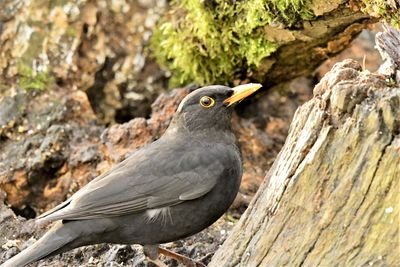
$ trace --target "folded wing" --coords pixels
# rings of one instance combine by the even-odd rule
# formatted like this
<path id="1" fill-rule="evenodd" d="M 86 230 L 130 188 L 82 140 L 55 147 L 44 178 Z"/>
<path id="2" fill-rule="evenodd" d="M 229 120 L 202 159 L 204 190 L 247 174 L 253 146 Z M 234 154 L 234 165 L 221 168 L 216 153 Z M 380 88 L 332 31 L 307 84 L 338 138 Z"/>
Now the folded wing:
<path id="1" fill-rule="evenodd" d="M 226 168 L 229 161 L 229 153 L 221 157 L 221 150 L 226 149 L 222 146 L 210 146 L 205 149 L 201 147 L 193 148 L 187 148 L 180 146 L 171 146 L 175 149 L 162 143 L 156 142 L 145 148 L 137 151 L 131 156 L 117 165 L 110 171 L 96 178 L 76 193 L 69 199 L 53 209 L 41 215 L 38 219 L 44 221 L 61 220 L 77 220 L 109 217 L 141 212 L 150 209 L 172 206 L 182 202 L 198 198 L 210 192 Z"/>

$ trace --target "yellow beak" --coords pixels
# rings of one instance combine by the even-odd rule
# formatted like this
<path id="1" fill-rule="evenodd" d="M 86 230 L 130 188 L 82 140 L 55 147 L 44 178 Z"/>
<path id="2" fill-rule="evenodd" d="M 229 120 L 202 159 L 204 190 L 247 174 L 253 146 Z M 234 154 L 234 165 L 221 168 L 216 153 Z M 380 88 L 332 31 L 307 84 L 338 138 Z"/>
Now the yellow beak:
<path id="1" fill-rule="evenodd" d="M 250 83 L 248 84 L 240 85 L 233 88 L 234 92 L 233 95 L 228 98 L 224 100 L 224 103 L 228 105 L 226 106 L 230 106 L 233 104 L 241 101 L 245 98 L 252 94 L 256 91 L 262 87 L 262 85 L 258 83 Z"/>

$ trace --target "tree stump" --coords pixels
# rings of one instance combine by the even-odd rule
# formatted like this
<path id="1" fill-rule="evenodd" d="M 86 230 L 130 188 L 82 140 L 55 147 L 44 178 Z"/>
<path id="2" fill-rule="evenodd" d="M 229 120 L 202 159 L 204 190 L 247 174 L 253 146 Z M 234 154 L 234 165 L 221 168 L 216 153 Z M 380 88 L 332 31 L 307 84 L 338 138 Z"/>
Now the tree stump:
<path id="1" fill-rule="evenodd" d="M 385 76 L 364 71 L 356 61 L 346 60 L 335 65 L 314 89 L 314 97 L 297 110 L 286 142 L 253 201 L 224 244 L 217 252 L 209 266 L 383 266 L 399 266 L 399 226 L 400 128 L 400 88 Z"/>

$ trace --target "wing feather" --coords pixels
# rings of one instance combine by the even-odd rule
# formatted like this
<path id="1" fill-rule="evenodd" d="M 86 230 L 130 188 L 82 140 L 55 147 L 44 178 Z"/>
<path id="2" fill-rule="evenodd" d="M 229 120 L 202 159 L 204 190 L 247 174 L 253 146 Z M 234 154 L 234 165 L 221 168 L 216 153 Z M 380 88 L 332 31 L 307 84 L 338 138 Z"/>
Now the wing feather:
<path id="1" fill-rule="evenodd" d="M 221 157 L 219 153 L 223 147 L 208 147 L 208 150 L 190 148 L 179 146 L 174 150 L 166 150 L 163 144 L 154 143 L 146 148 L 139 150 L 108 172 L 96 178 L 76 193 L 69 199 L 52 210 L 45 213 L 39 217 L 41 221 L 90 219 L 117 216 L 140 212 L 150 209 L 166 207 L 176 205 L 182 202 L 198 198 L 208 193 L 214 187 L 226 167 L 226 157 Z M 191 149 L 189 155 L 186 149 Z"/>

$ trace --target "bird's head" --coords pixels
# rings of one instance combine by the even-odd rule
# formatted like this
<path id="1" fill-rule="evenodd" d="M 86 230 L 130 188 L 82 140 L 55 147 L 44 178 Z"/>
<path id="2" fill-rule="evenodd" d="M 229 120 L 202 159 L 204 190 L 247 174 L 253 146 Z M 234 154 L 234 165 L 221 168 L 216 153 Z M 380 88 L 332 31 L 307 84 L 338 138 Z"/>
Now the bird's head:
<path id="1" fill-rule="evenodd" d="M 212 129 L 221 130 L 230 129 L 231 113 L 233 104 L 237 103 L 253 93 L 262 86 L 259 84 L 245 84 L 232 88 L 224 86 L 218 85 L 207 86 L 196 90 L 187 95 L 181 102 L 172 121 L 170 128 L 182 127 L 190 131 L 200 131 L 212 128 Z"/>

